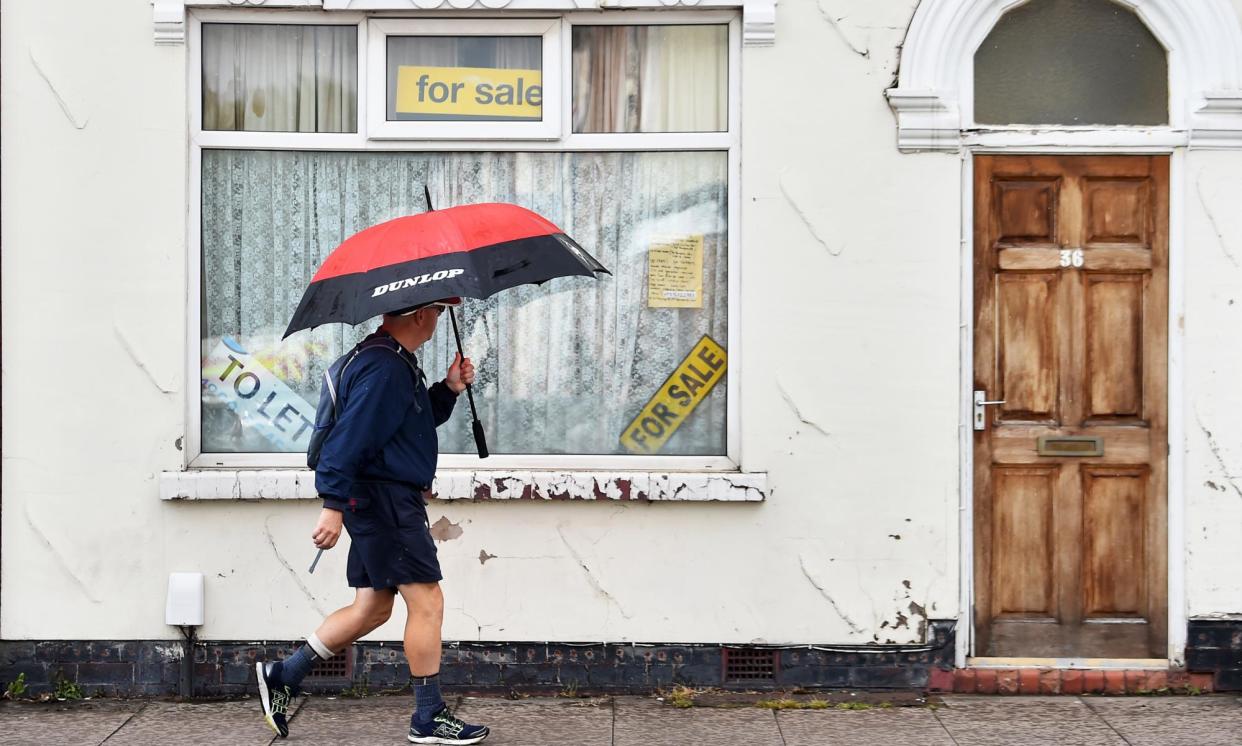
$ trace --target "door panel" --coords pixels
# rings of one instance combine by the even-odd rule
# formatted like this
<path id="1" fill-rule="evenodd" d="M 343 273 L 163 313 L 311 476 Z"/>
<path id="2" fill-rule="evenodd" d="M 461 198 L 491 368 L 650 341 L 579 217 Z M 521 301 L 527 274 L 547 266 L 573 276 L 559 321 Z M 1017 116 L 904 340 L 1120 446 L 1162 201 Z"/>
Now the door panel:
<path id="1" fill-rule="evenodd" d="M 984 431 L 975 433 L 975 654 L 989 656 L 1166 657 L 1167 306 L 1168 158 L 1161 156 L 979 156 L 975 162 L 975 388 L 1004 403 L 987 408 Z M 1095 438 L 1077 453 L 1102 445 L 1103 455 L 1079 455 L 1055 448 L 1075 448 L 1083 438 Z M 1043 437 L 1060 438 L 1040 449 Z"/>
<path id="2" fill-rule="evenodd" d="M 1143 566 L 1145 510 L 1147 487 L 1147 470 L 1085 467 L 1083 471 L 1084 520 L 1084 615 L 1089 618 L 1142 618 L 1146 609 L 1145 574 L 1131 569 Z"/>
<path id="3" fill-rule="evenodd" d="M 1056 469 L 1043 467 L 1014 468 L 1008 467 L 995 470 L 995 507 L 993 515 L 994 555 L 994 613 L 998 616 L 1018 614 L 1053 616 L 1055 607 L 1053 576 L 1054 541 L 1052 500 L 1055 494 Z"/>
<path id="4" fill-rule="evenodd" d="M 1142 411 L 1144 276 L 1138 273 L 1125 275 L 1095 275 L 1087 279 L 1087 365 L 1086 376 L 1088 392 L 1086 416 L 1091 419 L 1139 419 Z"/>
<path id="5" fill-rule="evenodd" d="M 1016 273 L 1002 276 L 997 290 L 1001 331 L 998 337 L 999 398 L 1004 399 L 1000 415 L 1007 421 L 1056 421 L 1058 398 L 1056 332 L 1053 317 L 1058 289 L 1058 275 L 1050 274 Z"/>

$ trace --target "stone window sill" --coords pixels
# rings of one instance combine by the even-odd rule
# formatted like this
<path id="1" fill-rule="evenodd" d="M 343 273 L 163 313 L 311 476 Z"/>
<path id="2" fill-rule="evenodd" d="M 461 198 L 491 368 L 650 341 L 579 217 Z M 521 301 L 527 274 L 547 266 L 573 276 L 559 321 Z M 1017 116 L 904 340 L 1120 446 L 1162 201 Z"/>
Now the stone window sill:
<path id="1" fill-rule="evenodd" d="M 765 500 L 769 491 L 766 472 L 641 472 L 451 470 L 440 470 L 433 489 L 435 498 L 441 500 L 556 500 L 760 502 Z M 163 472 L 160 476 L 160 497 L 164 500 L 233 500 L 312 499 L 317 498 L 313 472 L 302 469 L 232 470 L 205 469 Z"/>

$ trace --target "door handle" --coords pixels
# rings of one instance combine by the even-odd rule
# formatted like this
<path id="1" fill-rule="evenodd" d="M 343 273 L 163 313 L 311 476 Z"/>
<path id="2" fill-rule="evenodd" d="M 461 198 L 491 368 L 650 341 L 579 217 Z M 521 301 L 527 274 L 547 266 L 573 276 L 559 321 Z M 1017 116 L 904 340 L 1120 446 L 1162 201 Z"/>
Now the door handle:
<path id="1" fill-rule="evenodd" d="M 973 397 L 973 414 L 974 430 L 979 431 L 985 430 L 985 406 L 1000 405 L 1006 403 L 1005 400 L 986 400 L 986 392 L 982 390 L 975 390 Z"/>

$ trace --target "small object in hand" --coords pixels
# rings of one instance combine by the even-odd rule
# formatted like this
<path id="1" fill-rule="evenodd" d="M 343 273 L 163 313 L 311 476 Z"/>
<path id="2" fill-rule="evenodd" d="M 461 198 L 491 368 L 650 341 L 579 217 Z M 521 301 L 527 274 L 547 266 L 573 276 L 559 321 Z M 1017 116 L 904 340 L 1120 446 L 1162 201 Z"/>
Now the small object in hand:
<path id="1" fill-rule="evenodd" d="M 313 574 L 317 565 L 325 550 L 323 549 L 319 549 L 316 555 L 309 568 L 308 572 Z"/>

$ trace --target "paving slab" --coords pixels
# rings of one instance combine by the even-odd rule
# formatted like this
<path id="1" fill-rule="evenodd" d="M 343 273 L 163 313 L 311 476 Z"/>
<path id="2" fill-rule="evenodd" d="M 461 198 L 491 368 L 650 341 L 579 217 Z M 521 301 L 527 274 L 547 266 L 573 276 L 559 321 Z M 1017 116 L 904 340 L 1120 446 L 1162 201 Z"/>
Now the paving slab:
<path id="1" fill-rule="evenodd" d="M 456 713 L 468 722 L 488 725 L 492 731 L 486 742 L 490 746 L 612 746 L 613 703 L 610 698 L 579 699 L 537 698 L 511 701 L 480 698 L 464 698 Z"/>
<path id="2" fill-rule="evenodd" d="M 309 697 L 290 721 L 290 736 L 280 741 L 281 746 L 337 746 L 348 743 L 352 746 L 388 745 L 406 743 L 413 701 L 411 696 L 383 696 L 363 699 L 335 699 L 319 697 Z"/>
<path id="3" fill-rule="evenodd" d="M 1234 696 L 1198 696 L 1194 697 L 1092 697 L 1083 699 L 1094 712 L 1107 722 L 1132 746 L 1236 746 L 1242 742 L 1242 700 Z"/>
<path id="4" fill-rule="evenodd" d="M 106 741 L 106 746 L 145 746 L 156 744 L 163 746 L 267 746 L 277 734 L 264 722 L 258 698 L 245 701 L 190 703 L 151 702 Z"/>
<path id="5" fill-rule="evenodd" d="M 954 746 L 954 742 L 931 710 L 923 708 L 894 708 L 858 711 L 828 710 L 787 710 L 778 712 L 776 718 L 786 746 L 891 746 L 895 743 L 908 743 L 923 746 Z"/>
<path id="6" fill-rule="evenodd" d="M 944 705 L 934 713 L 959 746 L 1042 746 L 1127 746 L 1122 738 L 1078 697 L 1000 696 L 944 696 Z"/>
<path id="7" fill-rule="evenodd" d="M 772 710 L 753 708 L 726 709 L 694 708 L 680 709 L 644 698 L 616 698 L 615 703 L 614 746 L 721 746 L 725 744 L 735 744 L 749 746 L 783 746 L 776 720 Z"/>
<path id="8" fill-rule="evenodd" d="M 96 746 L 110 736 L 144 706 L 144 702 L 108 701 L 89 701 L 68 703 L 0 703 L 0 744 L 7 746 L 25 746 L 50 743 L 66 746 L 75 745 Z"/>

